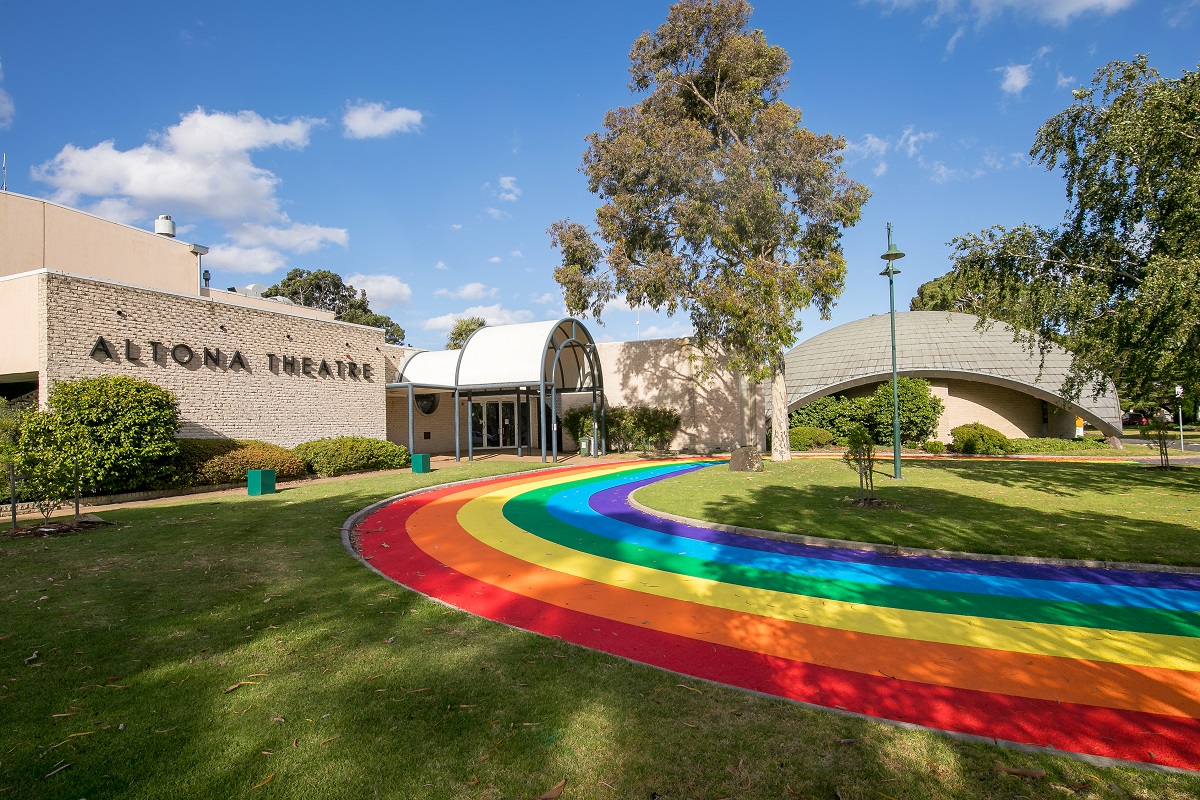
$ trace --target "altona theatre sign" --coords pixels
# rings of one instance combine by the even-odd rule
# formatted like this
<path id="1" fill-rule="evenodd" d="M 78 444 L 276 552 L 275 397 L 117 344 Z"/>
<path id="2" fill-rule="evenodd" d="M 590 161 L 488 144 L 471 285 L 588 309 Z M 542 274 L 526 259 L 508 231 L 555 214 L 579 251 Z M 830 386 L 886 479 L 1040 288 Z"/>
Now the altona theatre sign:
<path id="1" fill-rule="evenodd" d="M 169 361 L 188 369 L 206 367 L 225 371 L 238 370 L 253 374 L 251 359 L 237 349 L 227 353 L 220 348 L 194 347 L 185 343 L 172 344 L 152 340 L 141 343 L 125 338 L 123 348 L 107 340 L 102 336 L 98 336 L 90 351 L 90 357 L 99 362 L 120 362 L 119 351 L 127 363 L 144 365 L 149 362 L 167 366 Z M 266 367 L 271 373 L 334 379 L 371 381 L 374 369 L 370 363 L 338 358 L 330 359 L 268 352 L 260 355 L 266 360 Z"/>

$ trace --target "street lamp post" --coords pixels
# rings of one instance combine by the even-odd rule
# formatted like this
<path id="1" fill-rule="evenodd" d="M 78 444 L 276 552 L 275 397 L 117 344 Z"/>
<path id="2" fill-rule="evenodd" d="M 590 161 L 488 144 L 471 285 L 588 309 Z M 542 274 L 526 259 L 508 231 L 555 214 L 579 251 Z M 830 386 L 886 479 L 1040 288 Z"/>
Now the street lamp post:
<path id="1" fill-rule="evenodd" d="M 892 369 L 894 468 L 894 479 L 900 480 L 902 476 L 901 461 L 900 422 L 899 417 L 897 356 L 895 322 L 894 283 L 894 276 L 900 273 L 893 263 L 905 255 L 892 242 L 892 226 L 890 221 L 887 225 L 888 241 L 888 250 L 880 257 L 887 262 L 887 267 L 879 274 L 889 277 L 889 300 L 891 331 Z"/>

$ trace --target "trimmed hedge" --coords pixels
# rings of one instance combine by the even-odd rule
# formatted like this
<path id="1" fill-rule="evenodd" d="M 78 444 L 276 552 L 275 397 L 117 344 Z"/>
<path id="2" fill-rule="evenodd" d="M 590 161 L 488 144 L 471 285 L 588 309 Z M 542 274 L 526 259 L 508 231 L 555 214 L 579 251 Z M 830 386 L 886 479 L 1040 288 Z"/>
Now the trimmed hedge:
<path id="1" fill-rule="evenodd" d="M 387 441 L 364 437 L 340 437 L 315 440 L 298 445 L 292 452 L 301 459 L 306 468 L 317 475 L 325 477 L 360 471 L 406 468 L 411 461 L 407 448 Z"/>
<path id="2" fill-rule="evenodd" d="M 921 446 L 924 451 L 931 454 L 941 454 L 945 452 L 946 448 L 945 444 L 938 440 L 929 440 Z"/>
<path id="3" fill-rule="evenodd" d="M 1094 453 L 1098 451 L 1112 451 L 1111 447 L 1103 440 L 1091 438 L 1064 439 L 1060 438 L 1028 438 L 1010 440 L 1010 453 Z"/>
<path id="4" fill-rule="evenodd" d="M 827 430 L 821 428 L 804 426 L 799 426 L 789 429 L 789 440 L 791 451 L 804 451 L 814 448 L 823 448 L 829 446 L 834 441 L 834 434 Z"/>
<path id="5" fill-rule="evenodd" d="M 964 454 L 995 455 L 1004 455 L 1011 451 L 1012 445 L 1009 439 L 1003 434 L 995 429 L 980 423 L 970 423 L 951 429 L 952 442 L 950 446 L 951 451 Z"/>
<path id="6" fill-rule="evenodd" d="M 179 439 L 179 452 L 173 485 L 182 488 L 246 481 L 246 472 L 255 469 L 273 469 L 280 480 L 298 478 L 307 475 L 307 469 L 303 460 L 287 448 L 255 440 L 207 439 Z"/>

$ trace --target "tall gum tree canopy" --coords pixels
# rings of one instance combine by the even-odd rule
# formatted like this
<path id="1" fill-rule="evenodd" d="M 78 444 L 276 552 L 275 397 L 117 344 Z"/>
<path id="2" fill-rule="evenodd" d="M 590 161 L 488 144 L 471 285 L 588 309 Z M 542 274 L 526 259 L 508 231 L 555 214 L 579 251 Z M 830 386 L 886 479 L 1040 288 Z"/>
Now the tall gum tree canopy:
<path id="1" fill-rule="evenodd" d="M 841 248 L 842 231 L 856 222 L 869 193 L 865 187 L 848 179 L 841 168 L 842 137 L 814 134 L 801 126 L 801 112 L 781 100 L 790 61 L 784 49 L 768 45 L 762 31 L 749 29 L 750 6 L 742 0 L 684 0 L 671 6 L 665 24 L 637 39 L 630 54 L 631 91 L 643 96 L 639 103 L 607 112 L 603 130 L 590 135 L 582 166 L 592 192 L 601 198 L 594 231 L 566 218 L 549 228 L 553 243 L 563 253 L 555 274 L 571 313 L 599 317 L 607 302 L 623 296 L 629 304 L 689 317 L 706 364 L 717 353 L 753 381 L 772 379 L 773 459 L 788 459 L 787 409 L 783 354 L 795 342 L 801 310 L 814 304 L 825 319 L 843 287 L 846 268 Z"/>
<path id="2" fill-rule="evenodd" d="M 1096 72 L 1091 87 L 1074 91 L 1074 104 L 1041 126 L 1030 154 L 1049 169 L 1061 168 L 1070 207 L 1060 228 L 1047 229 L 1025 224 L 1012 228 L 995 227 L 953 240 L 955 266 L 944 293 L 970 300 L 971 310 L 985 318 L 1006 320 L 1025 332 L 1021 335 L 1032 350 L 1055 340 L 1074 353 L 1072 376 L 1064 391 L 1068 398 L 1102 390 L 1104 374 L 1112 378 L 1125 402 L 1160 402 L 1174 395 L 1175 384 L 1194 389 L 1200 380 L 1200 69 L 1166 80 L 1141 55 L 1130 62 L 1113 61 Z"/>
<path id="3" fill-rule="evenodd" d="M 370 308 L 365 290 L 360 291 L 345 283 L 339 274 L 326 270 L 311 271 L 293 268 L 278 284 L 273 285 L 263 292 L 264 297 L 283 296 L 300 305 L 334 312 L 336 320 L 383 329 L 386 343 L 402 344 L 406 331 L 388 316 L 374 312 Z"/>

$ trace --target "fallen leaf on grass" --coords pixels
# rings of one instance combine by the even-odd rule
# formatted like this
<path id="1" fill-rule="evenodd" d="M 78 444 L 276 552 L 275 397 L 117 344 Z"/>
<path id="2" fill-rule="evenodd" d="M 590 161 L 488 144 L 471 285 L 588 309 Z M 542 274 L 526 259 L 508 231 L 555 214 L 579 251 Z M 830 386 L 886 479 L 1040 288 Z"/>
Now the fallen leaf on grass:
<path id="1" fill-rule="evenodd" d="M 465 786 L 472 787 L 478 784 L 478 778 L 475 776 L 473 776 L 470 781 L 465 782 Z"/>
<path id="2" fill-rule="evenodd" d="M 1046 774 L 1045 770 L 1037 769 L 1013 768 L 997 765 L 994 770 L 1001 773 L 1033 778 L 1044 778 Z"/>
<path id="3" fill-rule="evenodd" d="M 557 800 L 562 794 L 567 782 L 565 778 L 564 778 L 547 792 L 539 796 L 538 800 Z"/>
<path id="4" fill-rule="evenodd" d="M 252 790 L 260 788 L 266 785 L 272 781 L 275 773 L 271 773 L 264 780 L 252 787 Z"/>
<path id="5" fill-rule="evenodd" d="M 342 736 L 339 734 L 322 740 L 319 744 L 321 746 Z"/>
<path id="6" fill-rule="evenodd" d="M 224 689 L 222 693 L 229 693 L 234 691 L 244 685 L 257 685 L 259 681 L 242 680 Z"/>
<path id="7" fill-rule="evenodd" d="M 693 687 L 682 684 L 676 684 L 677 687 L 686 689 L 694 692 L 698 694 L 704 694 L 701 691 Z"/>
<path id="8" fill-rule="evenodd" d="M 67 738 L 73 738 L 82 736 L 91 735 L 95 733 L 94 731 L 88 731 L 86 732 L 82 732 L 70 734 Z"/>
<path id="9" fill-rule="evenodd" d="M 74 760 L 56 768 L 39 779 L 43 781 L 64 770 L 69 767 L 75 763 L 77 763 Z"/>

